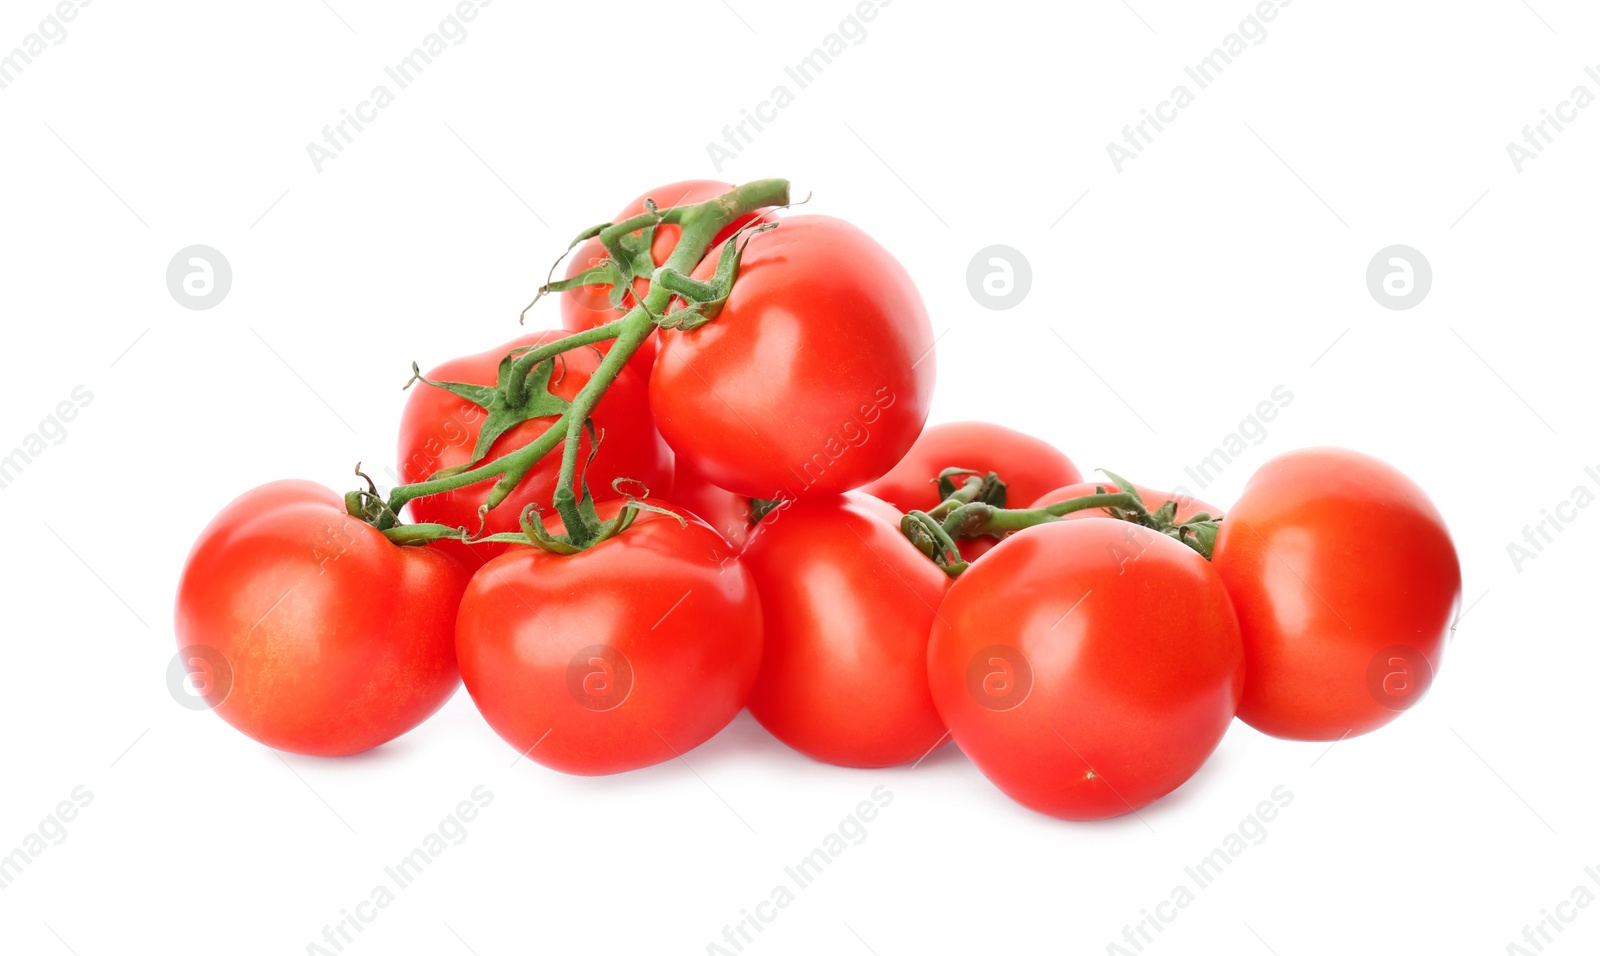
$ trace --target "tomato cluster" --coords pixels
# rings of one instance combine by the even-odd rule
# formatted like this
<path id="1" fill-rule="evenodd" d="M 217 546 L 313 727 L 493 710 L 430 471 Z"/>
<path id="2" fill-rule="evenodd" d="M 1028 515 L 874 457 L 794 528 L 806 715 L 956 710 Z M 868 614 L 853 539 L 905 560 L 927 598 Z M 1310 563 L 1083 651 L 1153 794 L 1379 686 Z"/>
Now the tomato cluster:
<path id="1" fill-rule="evenodd" d="M 559 293 L 564 330 L 539 332 L 417 375 L 399 429 L 401 488 L 337 493 L 303 481 L 271 483 L 235 499 L 200 535 L 180 578 L 175 625 L 184 666 L 205 671 L 204 700 L 232 725 L 270 747 L 323 756 L 359 753 L 413 729 L 464 683 L 487 724 L 527 759 L 572 774 L 611 774 L 670 760 L 707 741 L 745 707 L 775 738 L 817 761 L 865 769 L 917 762 L 950 738 L 993 783 L 1021 804 L 1062 819 L 1093 819 L 1131 812 L 1183 784 L 1215 749 L 1235 717 L 1279 738 L 1329 741 L 1379 728 L 1416 702 L 1432 682 L 1461 595 L 1460 567 L 1444 521 L 1422 491 L 1386 463 L 1338 448 L 1295 451 L 1263 465 L 1225 516 L 1208 504 L 1123 481 L 1087 482 L 1069 457 L 1042 440 L 990 423 L 925 424 L 934 386 L 933 332 L 909 273 L 862 230 L 835 218 L 785 213 L 750 199 L 787 192 L 697 180 L 656 189 L 581 239 Z"/>

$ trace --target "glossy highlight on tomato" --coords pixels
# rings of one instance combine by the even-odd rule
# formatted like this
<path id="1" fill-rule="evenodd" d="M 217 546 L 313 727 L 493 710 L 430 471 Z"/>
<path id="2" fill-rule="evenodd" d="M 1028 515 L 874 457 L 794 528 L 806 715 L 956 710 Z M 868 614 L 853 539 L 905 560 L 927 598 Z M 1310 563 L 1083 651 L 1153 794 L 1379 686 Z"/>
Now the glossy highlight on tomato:
<path id="1" fill-rule="evenodd" d="M 926 420 L 935 380 L 932 330 L 922 301 L 908 273 L 886 250 L 859 229 L 839 219 L 814 215 L 786 217 L 776 229 L 750 237 L 733 290 L 717 319 L 689 332 L 664 330 L 650 385 L 651 405 L 663 435 L 676 452 L 719 486 L 752 497 L 768 499 L 830 494 L 853 489 L 886 473 L 910 449 Z M 716 256 L 708 256 L 695 277 L 709 280 Z"/>
<path id="2" fill-rule="evenodd" d="M 456 628 L 456 647 L 465 684 L 482 714 L 499 735 L 530 760 L 567 773 L 593 775 L 616 773 L 669 760 L 694 748 L 722 729 L 744 706 L 761 665 L 762 610 L 751 575 L 716 532 L 698 519 L 644 512 L 620 534 L 577 554 L 560 555 L 529 547 L 499 556 L 477 571 L 462 598 Z M 623 503 L 612 501 L 601 504 L 600 516 L 609 520 Z"/>
<path id="3" fill-rule="evenodd" d="M 891 505 L 856 491 L 845 495 L 803 499 L 769 514 L 758 527 L 743 555 L 760 593 L 767 625 L 762 669 L 748 706 L 753 716 L 779 740 L 814 759 L 849 767 L 885 767 L 919 760 L 945 738 L 945 729 L 928 690 L 927 649 L 929 627 L 951 579 L 899 533 L 899 514 Z"/>
<path id="4" fill-rule="evenodd" d="M 325 487 L 308 481 L 283 480 L 248 491 L 224 508 L 200 535 L 183 569 L 177 597 L 175 629 L 184 658 L 208 673 L 205 700 L 224 720 L 267 747 L 314 756 L 350 755 L 376 747 L 412 729 L 445 703 L 459 683 L 454 650 L 455 611 L 470 574 L 458 561 L 427 547 L 397 547 L 375 528 L 347 514 L 341 497 Z"/>
<path id="5" fill-rule="evenodd" d="M 1418 702 L 1430 687 L 1463 596 L 1459 560 L 1445 521 L 1424 492 L 1396 468 L 1369 456 L 1338 448 L 1313 448 L 1286 453 L 1262 465 L 1222 524 L 1212 559 L 1239 613 L 1249 673 L 1239 718 L 1267 734 L 1297 740 L 1339 740 L 1381 727 Z"/>
<path id="6" fill-rule="evenodd" d="M 1013 534 L 965 571 L 952 585 L 933 624 L 928 652 L 930 689 L 939 712 L 963 752 L 1007 795 L 1033 810 L 1066 819 L 1090 820 L 1132 812 L 1173 790 L 1192 776 L 1219 743 L 1233 718 L 1246 676 L 1238 623 L 1220 578 L 1207 562 L 1177 540 L 1129 522 L 1098 518 L 1042 524 Z"/>

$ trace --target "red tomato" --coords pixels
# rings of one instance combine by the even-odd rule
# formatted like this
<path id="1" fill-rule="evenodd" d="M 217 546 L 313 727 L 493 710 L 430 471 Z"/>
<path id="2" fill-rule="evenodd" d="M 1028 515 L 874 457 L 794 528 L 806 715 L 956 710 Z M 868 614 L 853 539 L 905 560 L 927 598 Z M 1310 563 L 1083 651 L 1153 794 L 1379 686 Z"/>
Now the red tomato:
<path id="1" fill-rule="evenodd" d="M 861 489 L 894 505 L 901 513 L 913 510 L 928 511 L 940 503 L 935 478 L 946 468 L 963 468 L 982 473 L 995 472 L 1007 486 L 1007 507 L 1021 508 L 1049 490 L 1083 480 L 1080 471 L 1066 455 L 1041 439 L 992 423 L 970 421 L 936 424 L 925 429 L 906 455 L 886 475 Z"/>
<path id="2" fill-rule="evenodd" d="M 890 254 L 855 226 L 825 216 L 796 216 L 751 239 L 729 299 L 717 319 L 693 331 L 664 331 L 651 385 L 651 403 L 664 436 L 682 458 L 723 488 L 755 498 L 793 498 L 851 490 L 886 473 L 913 444 L 926 418 L 934 385 L 933 333 L 923 304 L 909 275 Z M 709 256 L 696 275 L 708 279 L 716 262 Z"/>
<path id="3" fill-rule="evenodd" d="M 940 503 L 936 478 L 946 468 L 962 468 L 982 473 L 995 472 L 1007 486 L 1007 506 L 1019 509 L 1050 488 L 1081 481 L 1081 473 L 1067 456 L 1041 439 L 990 422 L 962 421 L 926 427 L 908 453 L 885 476 L 861 489 L 890 503 L 901 512 L 916 510 L 928 511 Z M 993 547 L 1000 539 L 985 537 L 957 539 L 957 546 L 964 558 L 970 562 Z"/>
<path id="4" fill-rule="evenodd" d="M 760 676 L 748 705 L 752 715 L 780 741 L 817 760 L 850 767 L 886 767 L 917 760 L 932 750 L 946 734 L 927 687 L 927 634 L 950 579 L 898 531 L 899 513 L 890 505 L 859 492 L 839 496 L 800 500 L 772 514 L 759 526 L 743 556 L 755 579 L 766 620 L 766 640 Z"/>
<path id="5" fill-rule="evenodd" d="M 609 285 L 600 284 L 571 289 L 560 294 L 562 327 L 575 332 L 598 326 L 622 317 L 627 311 L 612 308 Z M 653 199 L 659 209 L 698 203 L 720 196 L 734 188 L 732 184 L 708 180 L 689 180 L 660 187 L 638 197 L 622 209 L 611 221 L 620 222 L 646 212 L 645 199 Z M 570 256 L 565 278 L 571 278 L 609 258 L 603 245 L 598 237 L 584 241 Z M 664 264 L 681 236 L 681 227 L 669 224 L 656 227 L 651 246 L 652 258 L 657 266 Z M 653 335 L 642 344 L 633 361 L 642 373 L 647 373 L 653 362 L 657 347 L 656 339 Z M 636 277 L 631 295 L 624 302 L 630 309 L 648 289 L 648 280 Z M 758 217 L 750 215 L 739 219 L 719 233 L 716 239 L 717 244 Z"/>
<path id="6" fill-rule="evenodd" d="M 599 454 L 587 465 L 591 440 L 585 435 L 579 451 L 579 476 L 587 472 L 590 490 L 598 500 L 617 496 L 611 485 L 616 478 L 633 478 L 653 490 L 671 485 L 671 455 L 650 421 L 645 383 L 625 368 L 596 408 L 593 420 L 603 438 Z M 401 473 L 407 483 L 421 482 L 440 470 L 469 462 L 486 414 L 484 409 L 447 391 L 418 382 L 411 387 L 398 436 Z M 558 480 L 562 451 L 559 447 L 540 461 L 506 500 L 487 514 L 486 533 L 518 531 L 518 516 L 529 503 L 549 511 Z M 495 481 L 491 479 L 458 490 L 413 501 L 410 506 L 414 519 L 479 531 L 478 508 L 486 501 Z M 446 362 L 426 373 L 429 380 L 494 385 L 500 360 L 513 348 L 557 341 L 568 333 L 547 330 L 515 340 L 495 349 Z M 549 391 L 563 400 L 572 400 L 598 367 L 601 358 L 587 347 L 571 350 L 557 360 Z M 537 439 L 557 418 L 547 415 L 521 423 L 500 436 L 492 446 L 485 461 L 498 458 Z M 473 568 L 517 545 L 467 545 L 447 540 L 434 544 Z"/>
<path id="7" fill-rule="evenodd" d="M 220 716 L 247 735 L 272 748 L 320 757 L 354 754 L 381 745 L 418 725 L 448 699 L 458 683 L 453 636 L 456 608 L 469 574 L 457 561 L 427 548 L 395 546 L 372 526 L 346 514 L 340 495 L 313 482 L 286 480 L 263 485 L 235 499 L 205 528 L 189 555 L 178 588 L 175 628 L 187 671 L 205 683 L 203 698 Z"/>
<path id="8" fill-rule="evenodd" d="M 1238 502 L 1222 523 L 1212 559 L 1238 611 L 1245 643 L 1248 677 L 1239 717 L 1272 736 L 1303 740 L 1334 740 L 1367 732 L 1388 723 L 1423 696 L 1437 671 L 1448 632 L 1460 606 L 1462 587 L 1459 559 L 1444 520 L 1423 491 L 1392 466 L 1373 458 L 1343 449 L 1314 448 L 1284 454 L 1266 463 L 1252 476 Z"/>
<path id="9" fill-rule="evenodd" d="M 1246 678 L 1238 624 L 1219 575 L 1188 547 L 1160 533 L 1123 521 L 1100 518 L 1040 525 L 1010 536 L 953 582 L 933 624 L 929 649 L 929 678 L 934 701 L 958 745 L 998 788 L 1025 806 L 1060 818 L 1086 820 L 1128 813 L 1171 791 L 1193 775 L 1220 741 L 1234 714 Z"/>
<path id="10" fill-rule="evenodd" d="M 712 737 L 742 709 L 760 668 L 763 616 L 751 575 L 712 528 L 691 517 L 685 527 L 669 516 L 644 512 L 621 534 L 577 554 L 564 556 L 526 547 L 492 560 L 475 573 L 461 602 L 455 637 L 463 678 L 480 711 L 499 735 L 532 760 L 567 773 L 598 775 L 639 768 L 674 758 Z M 609 501 L 599 507 L 603 519 L 615 515 L 621 502 Z"/>
<path id="11" fill-rule="evenodd" d="M 1202 511 L 1216 518 L 1221 513 L 1212 506 L 1190 496 L 1153 490 L 1142 485 L 1134 484 L 1147 509 L 1153 512 L 1161 507 L 1169 500 L 1177 502 L 1176 522 L 1181 524 Z M 1108 480 L 1079 482 L 1055 489 L 1041 496 L 1025 507 L 1037 509 L 1068 500 L 1093 495 L 1102 488 L 1108 493 L 1117 493 L 1120 489 L 1112 482 Z M 1106 517 L 1108 513 L 1105 509 L 1089 509 L 1063 515 L 1063 519 L 1077 519 L 1089 517 Z"/>
<path id="12" fill-rule="evenodd" d="M 722 489 L 696 473 L 684 462 L 679 462 L 670 494 L 664 495 L 672 504 L 674 510 L 686 509 L 707 523 L 723 537 L 736 553 L 743 550 L 752 532 L 753 509 L 751 499 Z"/>

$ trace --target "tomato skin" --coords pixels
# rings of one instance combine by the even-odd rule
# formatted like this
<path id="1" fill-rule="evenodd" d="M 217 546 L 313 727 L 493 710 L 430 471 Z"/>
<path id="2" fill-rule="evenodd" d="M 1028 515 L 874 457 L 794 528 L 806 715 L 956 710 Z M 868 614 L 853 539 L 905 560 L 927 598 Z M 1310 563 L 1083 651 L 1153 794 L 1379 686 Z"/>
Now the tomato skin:
<path id="1" fill-rule="evenodd" d="M 1007 486 L 1007 507 L 1020 508 L 1052 489 L 1082 481 L 1081 472 L 1066 455 L 1045 441 L 1001 425 L 976 421 L 961 421 L 927 426 L 907 453 L 888 473 L 861 490 L 887 501 L 901 511 L 930 510 L 940 503 L 935 479 L 944 468 L 963 468 L 982 473 L 995 472 Z"/>
<path id="2" fill-rule="evenodd" d="M 638 480 L 651 490 L 669 487 L 672 475 L 671 455 L 650 421 L 646 385 L 630 370 L 625 368 L 597 406 L 593 419 L 604 440 L 592 463 L 588 458 L 592 441 L 584 435 L 578 455 L 578 477 L 587 476 L 592 494 L 598 499 L 617 497 L 611 483 L 619 477 Z M 401 422 L 398 449 L 402 477 L 406 483 L 422 482 L 441 469 L 468 463 L 487 413 L 483 409 L 448 392 L 419 382 L 411 386 Z M 483 529 L 487 534 L 519 530 L 518 517 L 529 503 L 550 511 L 558 480 L 562 450 L 558 447 L 538 462 L 506 500 L 489 512 Z M 493 488 L 494 478 L 467 487 L 413 501 L 410 506 L 414 520 L 479 531 L 478 510 Z M 429 380 L 494 385 L 500 360 L 513 348 L 551 343 L 566 337 L 566 332 L 546 331 L 525 336 L 491 350 L 445 362 L 426 373 Z M 601 363 L 595 351 L 586 347 L 571 350 L 558 359 L 550 390 L 555 396 L 571 402 Z M 502 456 L 537 439 L 557 418 L 546 416 L 526 421 L 505 432 L 493 445 L 485 461 Z M 432 544 L 472 568 L 519 545 L 464 544 L 446 540 Z"/>
<path id="3" fill-rule="evenodd" d="M 246 492 L 223 509 L 202 532 L 185 563 L 177 595 L 175 625 L 179 648 L 209 647 L 221 653 L 231 667 L 231 683 L 206 696 L 218 715 L 256 741 L 275 749 L 316 756 L 340 756 L 366 751 L 411 730 L 444 704 L 458 684 L 453 641 L 456 606 L 470 574 L 457 561 L 425 547 L 397 547 L 374 528 L 346 514 L 340 495 L 312 482 L 285 479 Z"/>
<path id="4" fill-rule="evenodd" d="M 910 449 L 926 419 L 934 386 L 933 334 L 923 303 L 908 273 L 888 252 L 855 226 L 827 216 L 792 216 L 774 230 L 751 237 L 729 300 L 717 319 L 693 331 L 664 331 L 650 386 L 651 403 L 663 435 L 678 454 L 722 488 L 756 498 L 794 498 L 848 491 L 883 475 Z M 715 262 L 710 256 L 695 275 L 708 279 Z"/>
<path id="5" fill-rule="evenodd" d="M 899 514 L 891 505 L 856 491 L 841 496 L 803 499 L 767 516 L 743 553 L 760 593 L 766 621 L 766 640 L 761 672 L 748 705 L 753 716 L 783 743 L 817 760 L 848 767 L 888 767 L 920 759 L 941 742 L 946 733 L 927 687 L 927 634 L 950 579 L 898 531 Z"/>
<path id="6" fill-rule="evenodd" d="M 1204 511 L 1214 518 L 1221 513 L 1212 506 L 1191 496 L 1154 490 L 1134 483 L 1134 488 L 1139 494 L 1147 509 L 1153 512 L 1170 500 L 1177 502 L 1176 522 L 1181 523 Z M 1120 491 L 1112 481 L 1083 481 L 1050 491 L 1026 506 L 1035 509 L 1077 498 L 1093 495 L 1103 488 L 1108 494 Z M 1066 520 L 1108 516 L 1106 509 L 1088 509 L 1061 516 Z"/>
<path id="7" fill-rule="evenodd" d="M 1374 458 L 1344 449 L 1316 448 L 1286 453 L 1266 463 L 1252 476 L 1238 502 L 1222 522 L 1212 559 L 1239 613 L 1249 673 L 1239 717 L 1265 734 L 1296 740 L 1334 740 L 1365 733 L 1388 723 L 1423 696 L 1440 664 L 1444 644 L 1461 603 L 1462 587 L 1459 559 L 1444 520 L 1424 492 L 1395 468 Z"/>
<path id="8" fill-rule="evenodd" d="M 691 517 L 684 528 L 673 517 L 645 512 L 621 535 L 569 557 L 526 547 L 491 560 L 474 575 L 461 602 L 456 628 L 456 646 L 464 681 L 483 716 L 503 739 L 538 763 L 567 773 L 590 775 L 617 773 L 669 760 L 699 745 L 723 728 L 743 707 L 759 670 L 762 644 L 762 609 L 750 573 L 711 527 Z M 614 516 L 621 502 L 602 503 L 601 517 Z"/>
<path id="9" fill-rule="evenodd" d="M 958 745 L 999 789 L 1031 809 L 1064 819 L 1089 820 L 1131 812 L 1183 784 L 1214 750 L 1233 718 L 1246 675 L 1237 621 L 1218 574 L 1182 543 L 1131 523 L 1098 518 L 1040 525 L 1010 536 L 953 582 L 933 625 L 928 653 L 930 686 L 936 705 Z"/>
<path id="10" fill-rule="evenodd" d="M 736 553 L 742 552 L 753 530 L 753 507 L 750 498 L 722 489 L 696 473 L 686 462 L 678 462 L 671 492 L 663 496 L 671 502 L 673 510 L 687 510 L 716 530 Z"/>
<path id="11" fill-rule="evenodd" d="M 561 325 L 573 333 L 598 326 L 622 317 L 628 309 L 613 309 L 610 300 L 610 286 L 592 284 L 560 293 Z M 733 184 L 710 180 L 688 180 L 658 187 L 634 199 L 613 218 L 612 222 L 620 222 L 646 212 L 645 199 L 654 199 L 659 209 L 698 203 L 720 196 L 734 188 Z M 607 258 L 606 250 L 597 236 L 583 242 L 572 254 L 564 277 L 570 279 Z M 657 227 L 651 246 L 652 258 L 657 266 L 663 265 L 681 236 L 681 227 L 669 224 Z M 654 361 L 657 348 L 656 336 L 646 339 L 630 362 L 643 374 L 647 374 Z M 718 234 L 714 244 L 719 243 L 758 216 L 748 215 L 735 221 Z M 630 297 L 624 302 L 629 309 L 648 289 L 648 280 L 636 277 Z"/>
<path id="12" fill-rule="evenodd" d="M 1081 481 L 1081 474 L 1072 461 L 1055 447 L 1031 435 L 989 422 L 963 421 L 927 426 L 905 456 L 886 474 L 861 490 L 887 501 L 903 513 L 913 510 L 929 511 L 940 503 L 936 478 L 946 468 L 959 467 L 982 473 L 995 472 L 1007 486 L 1007 506 L 1021 507 L 1049 489 Z M 1001 540 L 986 536 L 956 539 L 957 548 L 966 561 L 974 561 Z"/>

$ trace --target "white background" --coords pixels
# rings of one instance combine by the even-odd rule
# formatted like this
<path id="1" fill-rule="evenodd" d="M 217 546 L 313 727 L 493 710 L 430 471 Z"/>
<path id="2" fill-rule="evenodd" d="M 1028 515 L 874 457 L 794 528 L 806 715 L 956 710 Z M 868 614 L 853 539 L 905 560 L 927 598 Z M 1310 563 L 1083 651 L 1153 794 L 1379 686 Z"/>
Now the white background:
<path id="1" fill-rule="evenodd" d="M 120 4 L 99 0 L 0 94 L 0 286 L 5 344 L 0 451 L 19 443 L 79 384 L 94 401 L 0 496 L 5 609 L 0 854 L 11 852 L 80 784 L 94 800 L 0 897 L 0 950 L 19 953 L 303 953 L 479 784 L 495 796 L 470 829 L 345 950 L 354 953 L 704 953 L 880 784 L 894 800 L 845 853 L 746 949 L 746 953 L 1105 952 L 1280 784 L 1294 802 L 1145 952 L 1501 954 L 1600 865 L 1594 809 L 1595 508 L 1519 571 L 1506 546 L 1584 485 L 1597 490 L 1594 264 L 1600 106 L 1590 107 L 1519 174 L 1505 149 L 1600 66 L 1600 12 L 1578 0 L 1294 3 L 1120 175 L 1105 151 L 1252 10 L 1250 2 L 894 3 L 735 159 L 716 170 L 706 150 L 852 10 L 850 2 L 496 3 L 321 174 L 305 151 L 453 9 L 446 0 Z M 1238 723 L 1194 781 L 1137 815 L 1093 825 L 1061 823 L 1013 806 L 950 747 L 910 770 L 830 769 L 784 750 L 746 716 L 683 761 L 607 780 L 569 778 L 522 761 L 484 725 L 464 692 L 413 734 L 354 760 L 278 756 L 167 693 L 175 578 L 194 535 L 235 494 L 269 479 L 304 476 L 346 489 L 354 462 L 389 463 L 408 367 L 499 344 L 568 237 L 652 186 L 682 178 L 776 176 L 878 237 L 916 276 L 940 339 L 934 420 L 988 417 L 1049 438 L 1087 469 L 1107 466 L 1149 485 L 1175 485 L 1281 384 L 1294 401 L 1201 497 L 1224 506 L 1271 455 L 1312 444 L 1344 444 L 1390 460 L 1428 489 L 1457 535 L 1468 605 L 1431 696 L 1386 730 L 1333 746 L 1273 741 Z M 235 272 L 231 294 L 210 312 L 179 308 L 163 278 L 174 252 L 198 242 L 223 250 Z M 1030 296 L 1009 312 L 980 308 L 964 279 L 974 252 L 997 242 L 1023 251 L 1035 272 Z M 1411 244 L 1432 262 L 1432 293 L 1408 312 L 1379 307 L 1363 278 L 1376 250 Z M 1 54 L 53 9 L 48 0 L 8 0 L 0 12 Z M 1600 906 L 1582 910 L 1547 951 L 1579 954 L 1600 946 Z M 555 325 L 554 301 L 531 318 Z"/>

